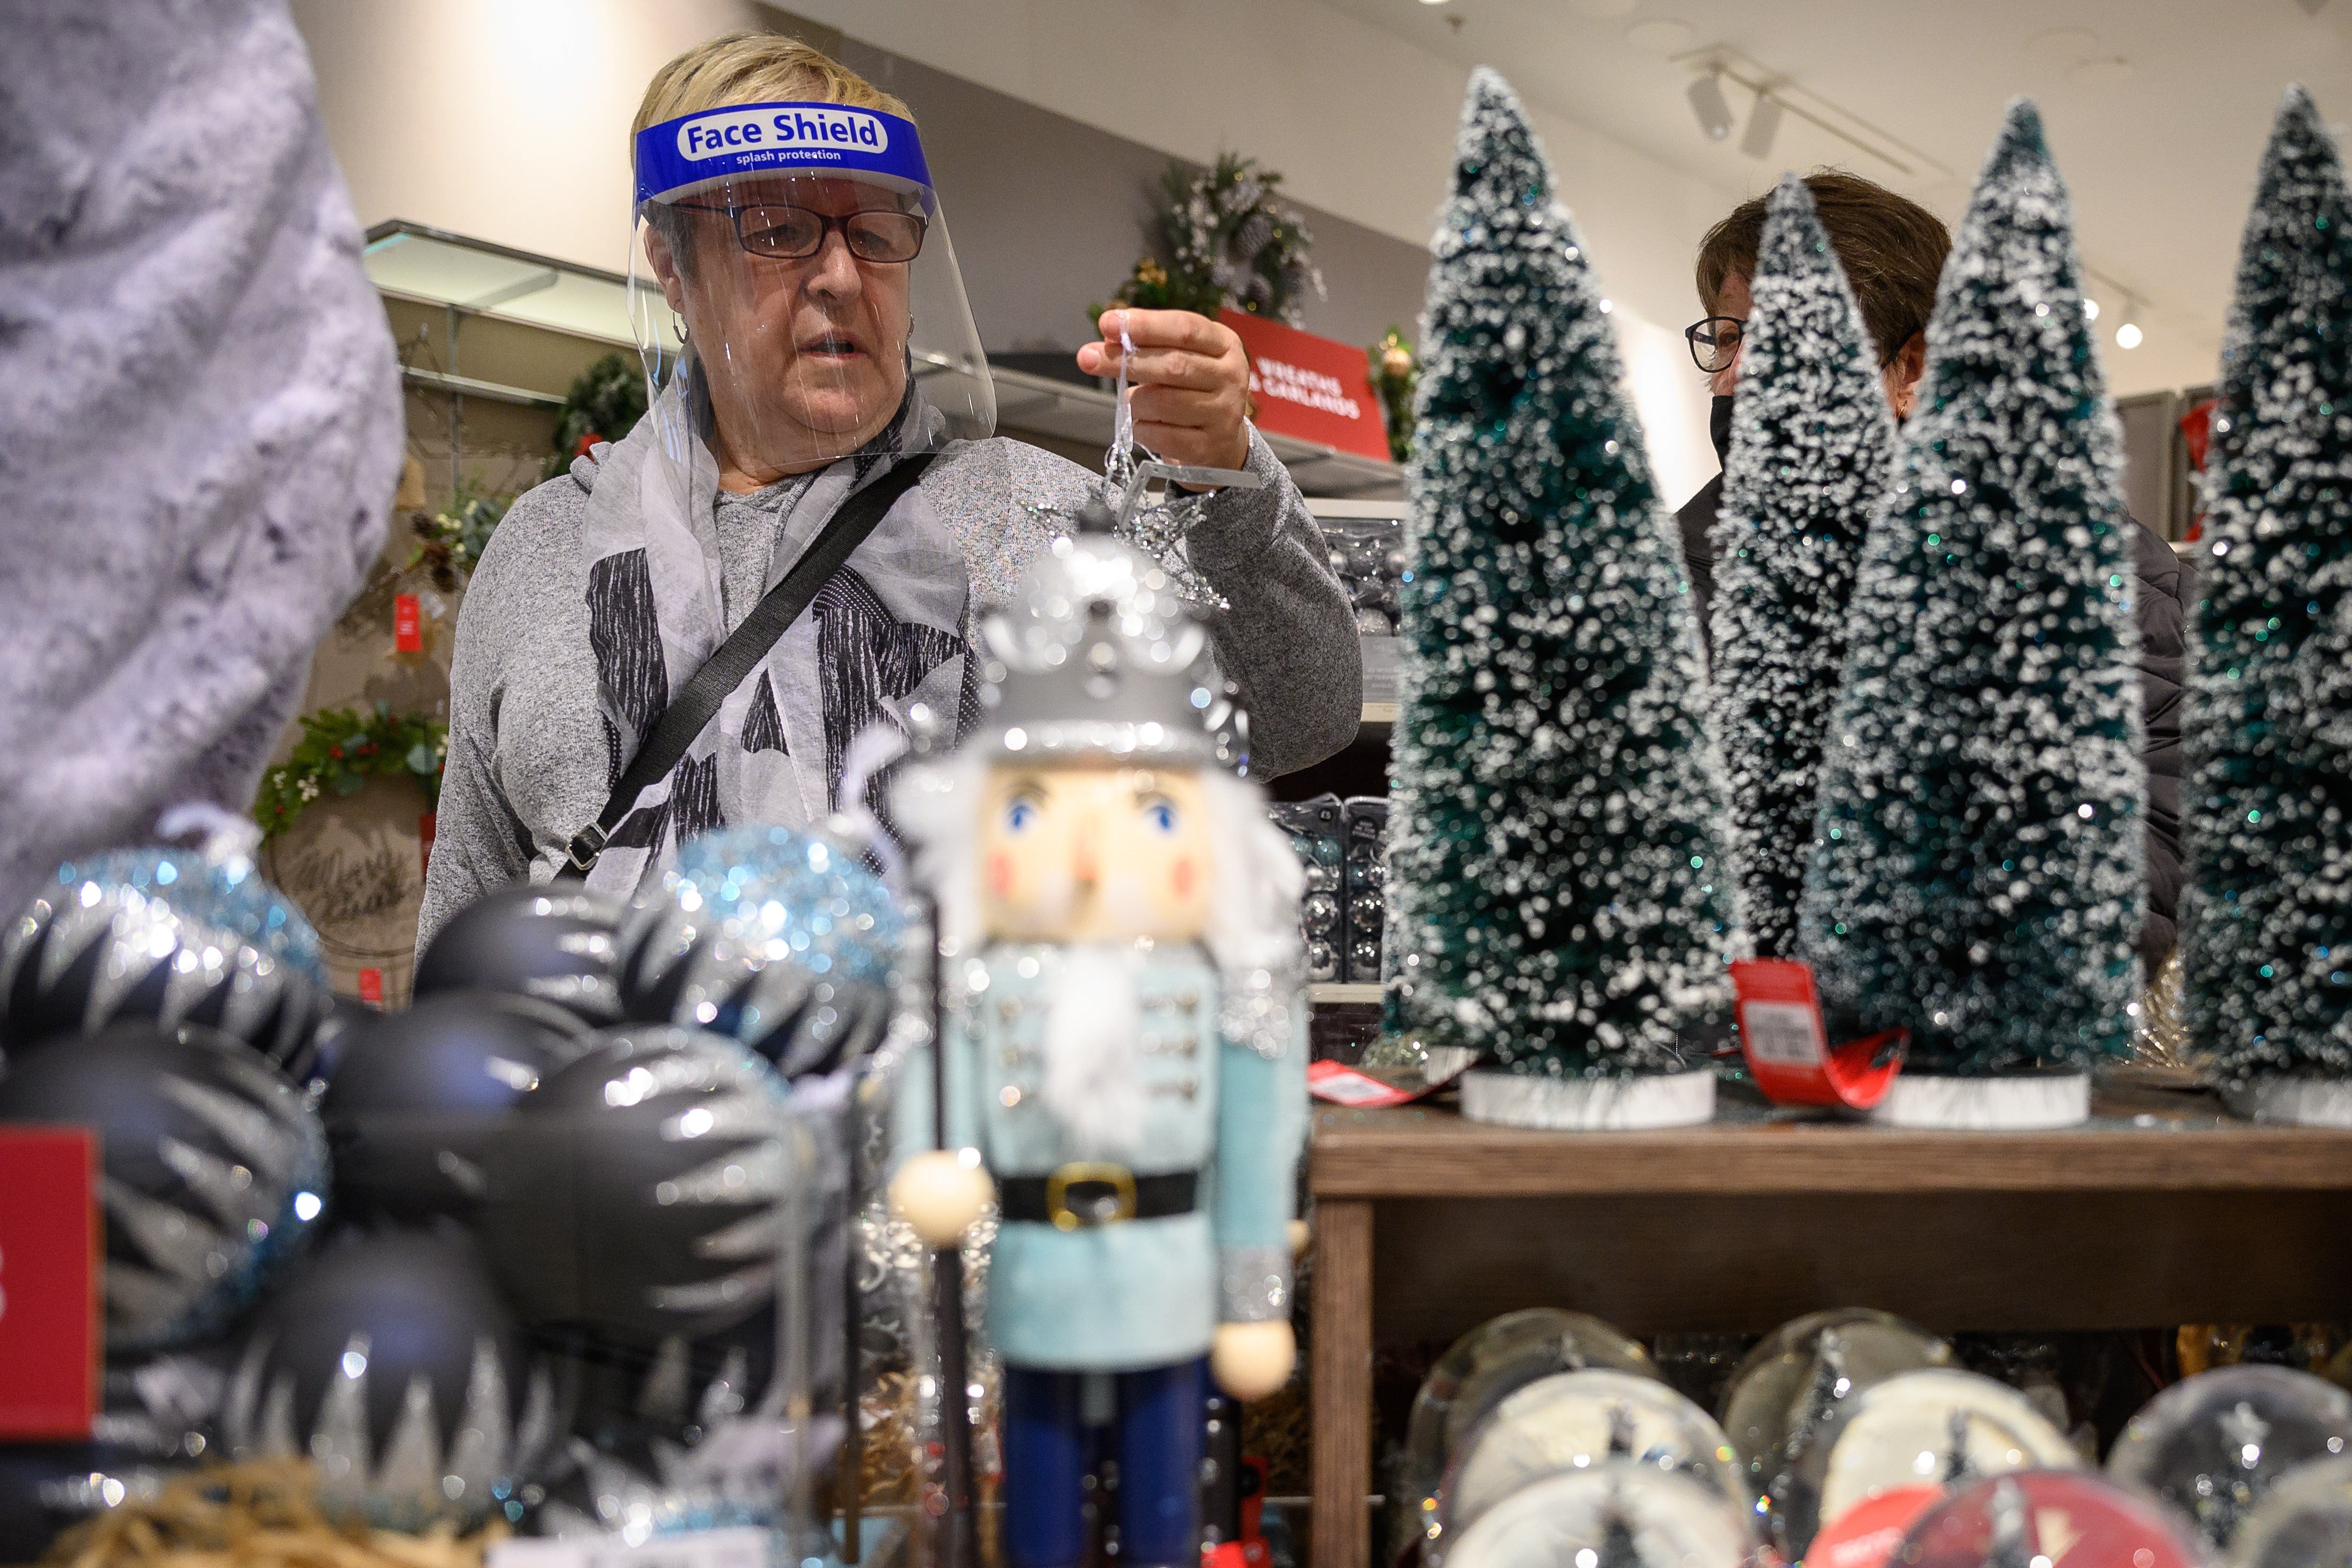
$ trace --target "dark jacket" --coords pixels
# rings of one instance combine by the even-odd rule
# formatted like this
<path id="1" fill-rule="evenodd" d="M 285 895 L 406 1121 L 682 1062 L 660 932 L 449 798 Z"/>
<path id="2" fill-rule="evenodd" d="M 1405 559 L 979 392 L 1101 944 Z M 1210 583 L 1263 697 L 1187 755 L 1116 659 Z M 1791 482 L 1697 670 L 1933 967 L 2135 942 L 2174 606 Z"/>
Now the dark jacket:
<path id="1" fill-rule="evenodd" d="M 2147 914 L 2138 946 L 2149 977 L 2174 944 L 2178 905 L 2183 878 L 2180 811 L 2181 728 L 2185 679 L 2186 626 L 2198 593 L 2194 568 L 2144 524 L 2130 519 L 2137 580 L 2134 601 L 2140 642 L 2139 661 L 2146 724 L 2144 756 L 2147 767 L 2149 812 L 2145 847 L 2147 882 Z M 1676 512 L 1703 643 L 1712 646 L 1708 620 L 1715 562 L 1708 538 L 1719 508 L 1724 482 L 1719 473 Z"/>

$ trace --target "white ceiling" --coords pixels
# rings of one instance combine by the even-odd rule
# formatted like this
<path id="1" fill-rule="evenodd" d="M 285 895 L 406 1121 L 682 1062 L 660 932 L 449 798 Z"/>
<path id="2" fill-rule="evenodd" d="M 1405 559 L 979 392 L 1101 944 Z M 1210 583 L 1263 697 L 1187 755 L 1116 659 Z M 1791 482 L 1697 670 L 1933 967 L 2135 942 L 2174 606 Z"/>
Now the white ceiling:
<path id="1" fill-rule="evenodd" d="M 1525 98 L 1734 193 L 1762 192 L 1786 169 L 1834 163 L 1884 181 L 1953 219 L 2011 96 L 2032 97 L 2075 204 L 2079 243 L 2113 329 L 2125 289 L 2139 295 L 2146 342 L 2127 353 L 2103 333 L 2103 358 L 2117 392 L 2184 385 L 2211 378 L 2253 174 L 2282 89 L 2302 80 L 2334 122 L 2352 119 L 2352 0 L 2329 0 L 2314 17 L 2293 0 L 1327 0 L 1323 3 L 1459 65 L 1496 64 Z M 1696 69 L 1628 39 L 1629 29 L 1660 21 L 1687 24 L 1686 56 L 1720 45 L 1752 58 L 1801 96 L 1818 97 L 1927 156 L 1907 174 L 1790 115 L 1767 161 L 1748 158 L 1738 148 L 1752 96 L 1727 87 L 1738 122 L 1723 142 L 1706 140 L 1685 94 Z"/>

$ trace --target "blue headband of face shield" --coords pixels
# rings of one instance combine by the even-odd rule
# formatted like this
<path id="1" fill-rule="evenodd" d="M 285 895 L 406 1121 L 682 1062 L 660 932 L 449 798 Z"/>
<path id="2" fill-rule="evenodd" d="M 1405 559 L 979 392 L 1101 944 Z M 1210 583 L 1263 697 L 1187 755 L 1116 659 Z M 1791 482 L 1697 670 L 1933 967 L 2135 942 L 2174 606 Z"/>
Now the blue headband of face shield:
<path id="1" fill-rule="evenodd" d="M 830 102 L 772 102 L 731 105 L 668 120 L 640 131 L 635 141 L 636 203 L 671 202 L 720 182 L 769 174 L 857 179 L 919 196 L 925 215 L 936 214 L 936 198 L 916 127 L 910 120 L 886 112 Z"/>

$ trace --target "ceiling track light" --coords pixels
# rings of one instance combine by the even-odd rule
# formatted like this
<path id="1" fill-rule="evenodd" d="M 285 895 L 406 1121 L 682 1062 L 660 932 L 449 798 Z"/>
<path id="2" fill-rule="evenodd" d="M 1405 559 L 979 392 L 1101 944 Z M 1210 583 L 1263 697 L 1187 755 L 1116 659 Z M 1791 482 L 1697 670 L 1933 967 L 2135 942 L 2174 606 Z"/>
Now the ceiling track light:
<path id="1" fill-rule="evenodd" d="M 1720 141 L 1727 138 L 1735 120 L 1722 87 L 1723 77 L 1719 69 L 1710 69 L 1694 80 L 1686 94 L 1704 132 L 1710 140 Z"/>
<path id="2" fill-rule="evenodd" d="M 2128 351 L 2138 347 L 2144 340 L 2144 334 L 2137 321 L 2139 302 L 2127 296 L 2121 312 L 2123 319 L 2115 331 L 2115 341 L 2118 348 Z"/>
<path id="3" fill-rule="evenodd" d="M 1752 108 L 1740 145 L 1742 153 L 1759 160 L 1769 158 L 1784 112 L 1781 103 L 1768 92 L 1759 92 Z"/>

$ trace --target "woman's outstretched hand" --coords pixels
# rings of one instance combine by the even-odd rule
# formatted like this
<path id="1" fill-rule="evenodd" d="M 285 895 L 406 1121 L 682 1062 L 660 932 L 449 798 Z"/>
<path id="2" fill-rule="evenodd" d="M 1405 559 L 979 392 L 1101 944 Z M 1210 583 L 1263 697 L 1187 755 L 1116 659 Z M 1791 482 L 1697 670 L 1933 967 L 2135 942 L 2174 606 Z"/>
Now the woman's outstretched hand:
<path id="1" fill-rule="evenodd" d="M 1234 469 L 1243 467 L 1248 456 L 1248 363 L 1239 338 L 1230 328 L 1192 311 L 1116 308 L 1104 311 L 1097 325 L 1104 337 L 1077 350 L 1078 367 L 1090 375 L 1116 376 L 1122 358 L 1121 325 L 1135 347 L 1127 366 L 1137 440 L 1168 462 Z"/>

